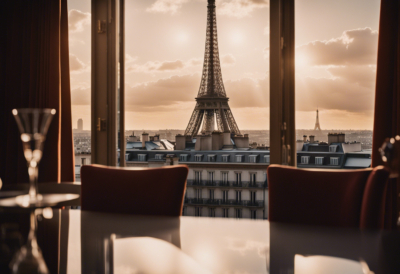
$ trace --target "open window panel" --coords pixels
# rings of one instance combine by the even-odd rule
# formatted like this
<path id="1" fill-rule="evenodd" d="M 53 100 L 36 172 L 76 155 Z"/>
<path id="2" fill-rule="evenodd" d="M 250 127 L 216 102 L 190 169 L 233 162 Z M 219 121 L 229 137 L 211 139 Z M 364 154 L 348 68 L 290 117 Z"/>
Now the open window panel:
<path id="1" fill-rule="evenodd" d="M 345 168 L 365 168 L 371 166 L 373 116 L 377 53 L 380 0 L 331 1 L 309 0 L 295 0 L 295 53 L 296 125 L 296 135 L 297 161 L 299 167 L 328 168 L 340 169 Z"/>
<path id="2" fill-rule="evenodd" d="M 76 181 L 80 181 L 80 169 L 82 165 L 91 164 L 91 72 L 91 0 L 68 0 L 69 39 L 70 65 L 71 98 L 72 100 L 72 122 L 75 157 L 75 177 Z"/>
<path id="3" fill-rule="evenodd" d="M 153 164 L 158 154 L 171 155 L 179 159 L 181 153 L 187 154 L 187 161 L 194 162 L 196 157 L 191 151 L 224 151 L 223 155 L 230 154 L 229 161 L 235 162 L 236 154 L 244 155 L 240 151 L 245 151 L 243 162 L 250 162 L 250 155 L 262 151 L 256 163 L 263 163 L 265 154 L 269 146 L 269 10 L 268 1 L 252 1 L 247 5 L 238 5 L 236 1 L 184 1 L 168 4 L 160 0 L 132 0 L 125 3 L 125 137 L 127 142 L 125 157 L 127 166 L 133 166 L 139 159 L 137 150 L 144 150 L 148 155 L 148 160 Z M 204 155 L 200 162 L 223 162 L 222 154 L 211 153 L 214 157 L 208 157 L 208 153 L 195 153 Z M 162 165 L 171 159 L 164 156 Z"/>

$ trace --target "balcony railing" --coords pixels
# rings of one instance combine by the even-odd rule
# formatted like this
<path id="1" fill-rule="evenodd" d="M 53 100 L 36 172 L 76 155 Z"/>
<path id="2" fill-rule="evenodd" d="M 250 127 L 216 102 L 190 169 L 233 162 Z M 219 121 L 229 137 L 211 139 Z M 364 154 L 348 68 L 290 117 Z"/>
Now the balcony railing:
<path id="1" fill-rule="evenodd" d="M 190 179 L 188 180 L 187 181 L 187 186 L 191 186 L 210 187 L 224 187 L 245 188 L 262 188 L 267 187 L 267 183 L 265 182 L 254 182 L 242 181 L 239 183 L 235 181 L 224 181 L 212 180 L 214 181 L 208 180 L 200 180 L 202 181 Z"/>
<path id="2" fill-rule="evenodd" d="M 193 205 L 193 206 L 197 205 L 218 206 L 228 206 L 249 207 L 264 207 L 264 201 L 262 200 L 252 201 L 248 200 L 244 200 L 238 201 L 234 199 L 225 199 L 227 200 L 219 199 L 215 199 L 199 198 L 201 199 L 193 198 L 185 198 L 185 205 Z"/>

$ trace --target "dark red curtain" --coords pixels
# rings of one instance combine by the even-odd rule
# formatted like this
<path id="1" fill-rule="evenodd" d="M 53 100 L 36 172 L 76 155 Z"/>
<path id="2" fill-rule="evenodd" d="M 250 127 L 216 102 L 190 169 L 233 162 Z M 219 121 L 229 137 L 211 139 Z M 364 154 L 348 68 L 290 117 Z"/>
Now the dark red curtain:
<path id="1" fill-rule="evenodd" d="M 386 138 L 400 135 L 400 22 L 399 18 L 400 10 L 400 0 L 381 0 L 378 49 L 376 88 L 373 137 L 372 167 L 384 164 L 380 156 L 379 149 Z M 399 210 L 398 205 L 399 205 L 398 196 L 399 191 L 398 184 L 398 180 L 391 180 L 388 188 L 386 208 L 387 217 L 385 226 L 393 228 L 395 225 Z"/>
<path id="2" fill-rule="evenodd" d="M 16 123 L 10 112 L 15 108 L 54 108 L 57 112 L 50 126 L 45 144 L 43 158 L 39 166 L 39 182 L 58 182 L 74 180 L 74 156 L 71 117 L 71 98 L 69 74 L 68 19 L 67 0 L 8 0 L 2 1 L 1 18 L 3 29 L 0 41 L 0 170 L 0 177 L 4 184 L 27 182 L 28 178 L 26 162 L 23 156 L 21 143 Z"/>

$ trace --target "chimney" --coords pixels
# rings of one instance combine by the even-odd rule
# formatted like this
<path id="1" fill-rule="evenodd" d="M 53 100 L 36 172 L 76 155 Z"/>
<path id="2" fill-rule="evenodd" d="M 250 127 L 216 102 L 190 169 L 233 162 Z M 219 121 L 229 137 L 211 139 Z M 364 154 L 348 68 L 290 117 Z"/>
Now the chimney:
<path id="1" fill-rule="evenodd" d="M 186 146 L 186 137 L 183 135 L 179 134 L 175 136 L 176 140 L 175 150 L 185 150 Z"/>
<path id="2" fill-rule="evenodd" d="M 228 130 L 228 132 L 224 132 L 223 135 L 223 145 L 226 146 L 232 146 L 231 138 L 231 134 Z"/>
<path id="3" fill-rule="evenodd" d="M 86 165 L 86 158 L 81 158 L 81 163 L 82 167 L 84 165 Z"/>
<path id="4" fill-rule="evenodd" d="M 148 140 L 149 142 L 149 134 L 145 132 L 143 132 L 142 135 L 142 148 L 146 148 L 145 142 L 146 143 Z"/>
<path id="5" fill-rule="evenodd" d="M 303 135 L 303 142 L 307 142 L 307 135 Z"/>
<path id="6" fill-rule="evenodd" d="M 310 139 L 310 143 L 314 143 L 314 140 L 315 136 L 314 135 L 310 135 L 309 137 Z"/>

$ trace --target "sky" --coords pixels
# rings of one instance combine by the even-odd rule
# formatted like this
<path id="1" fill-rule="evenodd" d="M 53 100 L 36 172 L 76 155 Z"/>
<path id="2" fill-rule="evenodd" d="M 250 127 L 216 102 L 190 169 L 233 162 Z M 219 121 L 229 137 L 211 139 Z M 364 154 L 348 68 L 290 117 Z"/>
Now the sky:
<path id="1" fill-rule="evenodd" d="M 320 111 L 320 124 L 322 129 L 372 129 L 377 45 L 379 18 L 379 0 L 295 0 L 296 77 L 296 129 L 309 129 L 314 128 L 316 109 Z M 126 72 L 126 129 L 185 129 L 195 106 L 195 100 L 200 84 L 205 44 L 207 4 L 205 0 L 127 0 L 126 5 Z M 233 114 L 240 129 L 269 129 L 269 0 L 217 0 L 217 18 L 219 50 L 224 84 Z M 75 128 L 79 118 L 84 119 L 84 129 L 90 129 L 90 0 L 69 0 L 70 55 L 73 123 Z"/>

